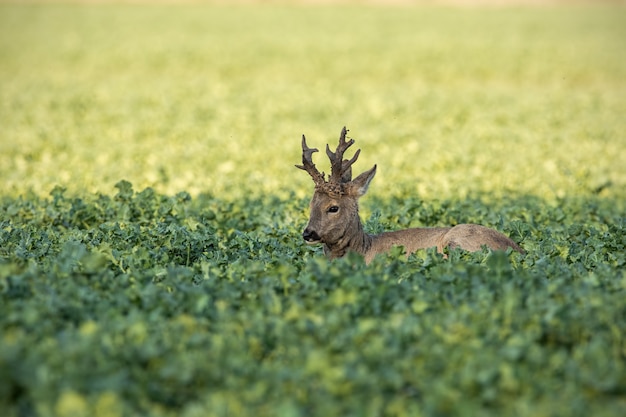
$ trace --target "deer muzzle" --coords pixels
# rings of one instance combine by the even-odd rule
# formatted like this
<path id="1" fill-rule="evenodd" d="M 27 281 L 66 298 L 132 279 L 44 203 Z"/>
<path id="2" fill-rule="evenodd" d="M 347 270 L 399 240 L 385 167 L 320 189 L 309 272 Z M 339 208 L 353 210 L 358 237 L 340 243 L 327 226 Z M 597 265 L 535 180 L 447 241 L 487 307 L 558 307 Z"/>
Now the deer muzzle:
<path id="1" fill-rule="evenodd" d="M 309 244 L 313 244 L 320 243 L 321 239 L 319 235 L 314 231 L 310 230 L 307 227 L 302 234 L 304 240 Z"/>

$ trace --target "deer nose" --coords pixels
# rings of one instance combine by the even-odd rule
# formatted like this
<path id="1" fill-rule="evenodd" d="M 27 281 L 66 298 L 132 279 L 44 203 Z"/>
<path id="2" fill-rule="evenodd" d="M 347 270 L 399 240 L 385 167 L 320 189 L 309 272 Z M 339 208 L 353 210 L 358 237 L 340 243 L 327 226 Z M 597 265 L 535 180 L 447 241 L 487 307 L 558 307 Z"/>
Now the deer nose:
<path id="1" fill-rule="evenodd" d="M 321 240 L 321 239 L 318 234 L 314 231 L 312 231 L 307 228 L 308 229 L 305 229 L 302 235 L 304 240 L 308 242 L 316 242 Z"/>

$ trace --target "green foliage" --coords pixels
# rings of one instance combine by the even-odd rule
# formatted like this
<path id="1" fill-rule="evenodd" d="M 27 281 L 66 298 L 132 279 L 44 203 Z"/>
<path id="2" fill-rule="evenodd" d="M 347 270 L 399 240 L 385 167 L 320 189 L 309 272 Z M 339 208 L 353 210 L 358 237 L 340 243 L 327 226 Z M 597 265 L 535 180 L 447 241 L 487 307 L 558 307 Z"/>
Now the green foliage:
<path id="1" fill-rule="evenodd" d="M 624 9 L 607 7 L 466 9 L 415 7 L 272 7 L 1 5 L 0 13 L 0 177 L 0 408 L 3 416 L 432 416 L 621 416 L 626 405 L 626 222 L 625 117 Z M 363 151 L 357 170 L 378 163 L 380 171 L 363 201 L 362 214 L 368 232 L 472 222 L 496 228 L 518 241 L 528 254 L 450 251 L 447 260 L 430 249 L 405 257 L 400 247 L 366 265 L 358 255 L 328 262 L 319 248 L 305 245 L 299 237 L 306 220 L 311 179 L 294 169 L 303 132 L 317 148 L 336 138 L 345 123 Z"/>
<path id="2" fill-rule="evenodd" d="M 279 200 L 270 196 L 258 200 L 230 201 L 206 194 L 192 200 L 186 192 L 169 198 L 148 189 L 136 193 L 129 182 L 121 181 L 113 198 L 102 195 L 69 198 L 58 186 L 47 199 L 31 198 L 6 199 L 1 207 L 0 264 L 0 315 L 3 332 L 0 341 L 0 404 L 13 415 L 239 415 L 434 415 L 451 414 L 512 415 L 519 409 L 523 415 L 618 415 L 626 392 L 626 317 L 624 263 L 624 222 L 598 200 L 595 205 L 564 201 L 562 206 L 548 208 L 526 203 L 525 210 L 543 213 L 541 223 L 523 222 L 508 231 L 530 254 L 451 251 L 447 261 L 430 249 L 405 258 L 400 249 L 378 258 L 367 268 L 358 255 L 331 262 L 299 242 L 298 227 L 289 220 L 301 214 L 307 202 L 299 199 Z M 422 201 L 406 199 L 406 209 L 421 211 Z M 579 222 L 592 212 L 610 221 Z M 563 213 L 568 220 L 560 227 L 553 226 Z M 479 211 L 487 207 L 475 201 L 472 206 Z"/>

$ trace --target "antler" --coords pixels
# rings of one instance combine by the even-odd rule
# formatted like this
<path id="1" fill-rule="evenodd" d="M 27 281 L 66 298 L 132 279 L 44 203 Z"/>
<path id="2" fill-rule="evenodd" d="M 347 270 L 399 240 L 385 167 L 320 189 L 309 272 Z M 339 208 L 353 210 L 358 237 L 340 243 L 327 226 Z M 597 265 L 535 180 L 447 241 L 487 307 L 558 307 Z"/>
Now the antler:
<path id="1" fill-rule="evenodd" d="M 344 160 L 343 156 L 346 150 L 354 143 L 354 139 L 350 139 L 347 143 L 345 139 L 348 131 L 345 126 L 344 126 L 341 132 L 338 145 L 335 152 L 331 151 L 328 144 L 326 148 L 326 152 L 331 162 L 331 175 L 329 179 L 329 182 L 337 184 L 341 184 L 343 182 L 349 182 L 351 179 L 351 167 L 357 159 L 360 153 L 360 149 L 356 151 L 353 157 L 349 160 Z"/>
<path id="2" fill-rule="evenodd" d="M 324 176 L 324 174 L 319 172 L 315 165 L 312 161 L 312 154 L 319 151 L 315 148 L 310 148 L 307 146 L 305 137 L 303 134 L 302 139 L 302 148 L 303 152 L 302 157 L 302 165 L 294 165 L 298 168 L 306 171 L 312 178 L 314 182 L 316 187 L 322 187 L 326 182 Z"/>
<path id="3" fill-rule="evenodd" d="M 329 146 L 326 147 L 326 152 L 331 162 L 331 174 L 327 182 L 324 173 L 321 173 L 315 166 L 312 160 L 312 154 L 319 151 L 315 148 L 310 148 L 307 146 L 305 136 L 302 136 L 302 165 L 294 165 L 298 168 L 307 171 L 312 178 L 315 184 L 316 189 L 324 192 L 332 196 L 341 197 L 344 193 L 346 184 L 351 182 L 352 178 L 352 166 L 360 154 L 360 150 L 357 150 L 351 159 L 342 159 L 345 152 L 354 142 L 353 138 L 346 142 L 347 129 L 344 127 L 341 132 L 338 145 L 334 153 L 331 151 Z"/>

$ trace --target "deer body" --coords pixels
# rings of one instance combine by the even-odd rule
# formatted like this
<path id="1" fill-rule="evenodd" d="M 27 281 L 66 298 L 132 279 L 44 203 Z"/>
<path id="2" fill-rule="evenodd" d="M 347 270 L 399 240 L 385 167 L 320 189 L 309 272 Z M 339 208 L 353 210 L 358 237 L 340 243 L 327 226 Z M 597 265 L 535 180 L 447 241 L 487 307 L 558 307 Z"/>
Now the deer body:
<path id="1" fill-rule="evenodd" d="M 366 264 L 371 262 L 376 255 L 388 251 L 395 246 L 403 246 L 408 254 L 424 248 L 436 247 L 441 254 L 445 248 L 460 248 L 470 251 L 476 251 L 486 246 L 494 250 L 505 250 L 509 247 L 523 254 L 525 252 L 508 237 L 494 230 L 475 224 L 460 224 L 453 227 L 414 228 L 371 235 L 364 232 L 358 213 L 358 199 L 365 194 L 376 172 L 377 165 L 352 180 L 351 166 L 359 156 L 359 149 L 351 160 L 344 160 L 343 155 L 346 149 L 354 143 L 353 139 L 345 141 L 347 130 L 343 127 L 337 150 L 333 153 L 327 145 L 326 153 L 331 161 L 331 176 L 327 182 L 324 174 L 319 172 L 312 161 L 312 154 L 318 150 L 308 148 L 304 135 L 302 140 L 303 156 L 303 165 L 297 167 L 308 172 L 314 180 L 316 187 L 310 206 L 310 219 L 303 233 L 304 240 L 310 244 L 323 244 L 326 255 L 331 259 L 344 256 L 348 251 L 354 251 L 364 256 Z"/>

